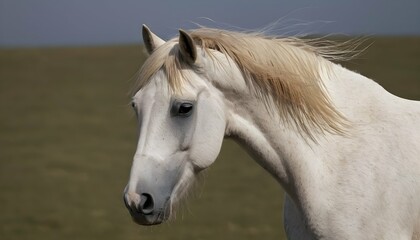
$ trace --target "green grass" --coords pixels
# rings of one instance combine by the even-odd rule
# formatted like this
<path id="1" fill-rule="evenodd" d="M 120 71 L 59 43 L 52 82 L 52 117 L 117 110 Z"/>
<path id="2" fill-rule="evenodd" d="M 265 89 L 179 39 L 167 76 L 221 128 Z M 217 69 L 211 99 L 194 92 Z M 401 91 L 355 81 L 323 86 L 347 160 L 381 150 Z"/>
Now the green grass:
<path id="1" fill-rule="evenodd" d="M 0 50 L 0 239 L 103 239 L 256 239 L 284 239 L 281 214 L 282 200 L 282 189 L 266 172 L 255 163 L 233 142 L 226 141 L 219 158 L 206 174 L 193 199 L 189 199 L 175 221 L 155 227 L 141 227 L 132 223 L 122 201 L 122 191 L 127 181 L 136 141 L 136 128 L 133 114 L 127 104 L 130 79 L 145 58 L 139 45 L 119 47 L 6 50 Z M 420 38 L 374 38 L 375 43 L 360 59 L 344 64 L 379 82 L 387 89 L 397 95 L 412 99 L 420 99 Z"/>

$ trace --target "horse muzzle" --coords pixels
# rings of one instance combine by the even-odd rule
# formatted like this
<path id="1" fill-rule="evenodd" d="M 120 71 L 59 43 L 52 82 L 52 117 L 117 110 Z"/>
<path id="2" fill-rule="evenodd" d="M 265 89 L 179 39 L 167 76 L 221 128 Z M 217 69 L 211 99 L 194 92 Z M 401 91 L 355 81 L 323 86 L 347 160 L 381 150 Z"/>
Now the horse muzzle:
<path id="1" fill-rule="evenodd" d="M 132 217 L 133 221 L 140 225 L 156 225 L 161 223 L 165 221 L 169 218 L 170 214 L 170 208 L 171 206 L 170 201 L 170 197 L 163 198 L 163 200 L 155 197 L 150 193 L 144 193 L 138 194 L 134 192 L 126 192 L 123 197 L 125 205 L 129 211 L 129 212 Z"/>

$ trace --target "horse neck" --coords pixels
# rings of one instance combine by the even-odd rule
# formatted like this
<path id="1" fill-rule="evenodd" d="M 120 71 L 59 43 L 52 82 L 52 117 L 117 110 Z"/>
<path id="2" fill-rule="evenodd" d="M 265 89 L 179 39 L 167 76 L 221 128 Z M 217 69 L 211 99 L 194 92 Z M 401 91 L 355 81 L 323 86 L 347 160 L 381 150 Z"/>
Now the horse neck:
<path id="1" fill-rule="evenodd" d="M 238 98 L 231 105 L 236 107 L 229 115 L 227 130 L 227 135 L 238 143 L 251 155 L 253 159 L 274 177 L 292 197 L 298 198 L 298 191 L 304 189 L 298 189 L 297 185 L 301 185 L 304 182 L 310 182 L 310 176 L 317 172 L 320 162 L 311 160 L 312 151 L 311 146 L 314 143 L 308 143 L 298 134 L 283 124 L 277 114 L 268 114 L 265 107 L 259 100 L 251 99 L 242 99 Z"/>
<path id="2" fill-rule="evenodd" d="M 343 137 L 326 133 L 318 138 L 317 142 L 311 141 L 292 127 L 284 124 L 276 111 L 268 112 L 263 102 L 259 99 L 243 92 L 225 91 L 225 96 L 230 107 L 229 112 L 227 135 L 231 137 L 246 149 L 254 159 L 278 181 L 295 202 L 299 203 L 311 193 L 318 194 L 324 186 L 321 177 L 325 171 L 329 171 L 325 159 L 332 142 L 338 143 Z M 351 102 L 346 101 L 349 87 L 356 90 L 367 86 L 355 86 L 361 82 L 365 82 L 369 85 L 371 81 L 364 81 L 363 76 L 345 69 L 338 65 L 333 64 L 329 73 L 325 75 L 324 84 L 328 93 L 331 93 L 331 100 L 340 111 L 347 111 L 342 114 L 352 116 L 358 113 L 347 112 L 352 110 Z"/>

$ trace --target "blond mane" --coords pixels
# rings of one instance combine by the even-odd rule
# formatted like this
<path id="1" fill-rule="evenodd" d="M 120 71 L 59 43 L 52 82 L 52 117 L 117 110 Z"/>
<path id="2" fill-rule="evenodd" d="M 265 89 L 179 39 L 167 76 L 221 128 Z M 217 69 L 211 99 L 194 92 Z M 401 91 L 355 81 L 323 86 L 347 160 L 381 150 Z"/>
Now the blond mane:
<path id="1" fill-rule="evenodd" d="M 318 39 L 313 40 L 290 37 L 265 36 L 260 33 L 246 33 L 207 28 L 200 28 L 188 32 L 198 47 L 202 48 L 212 59 L 216 59 L 213 54 L 215 50 L 229 56 L 236 64 L 253 93 L 264 101 L 269 108 L 270 103 L 274 103 L 284 121 L 296 127 L 301 134 L 305 134 L 315 141 L 315 133 L 324 133 L 345 134 L 348 123 L 344 116 L 337 111 L 331 102 L 326 92 L 321 79 L 321 72 L 331 74 L 332 63 L 328 60 L 347 60 L 355 48 L 351 45 L 343 50 L 337 50 L 337 45 L 331 42 Z M 148 83 L 154 74 L 163 68 L 172 90 L 177 91 L 181 88 L 184 81 L 189 76 L 184 76 L 182 69 L 195 67 L 183 60 L 177 44 L 178 39 L 174 38 L 158 48 L 153 53 L 145 62 L 139 72 L 139 76 L 133 91 L 135 93 Z M 348 46 L 344 44 L 338 47 Z"/>

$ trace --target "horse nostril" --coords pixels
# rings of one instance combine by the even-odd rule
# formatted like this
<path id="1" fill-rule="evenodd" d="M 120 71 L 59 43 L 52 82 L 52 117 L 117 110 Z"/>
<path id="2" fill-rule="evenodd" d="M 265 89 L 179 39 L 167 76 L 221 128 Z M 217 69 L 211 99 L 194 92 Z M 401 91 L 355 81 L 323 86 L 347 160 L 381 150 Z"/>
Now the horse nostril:
<path id="1" fill-rule="evenodd" d="M 142 193 L 140 197 L 140 204 L 139 209 L 142 213 L 147 215 L 152 213 L 154 208 L 154 203 L 153 199 L 151 195 L 147 193 Z"/>

